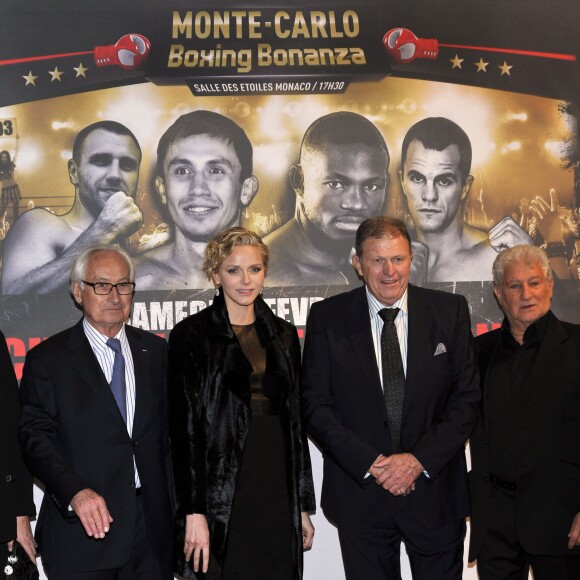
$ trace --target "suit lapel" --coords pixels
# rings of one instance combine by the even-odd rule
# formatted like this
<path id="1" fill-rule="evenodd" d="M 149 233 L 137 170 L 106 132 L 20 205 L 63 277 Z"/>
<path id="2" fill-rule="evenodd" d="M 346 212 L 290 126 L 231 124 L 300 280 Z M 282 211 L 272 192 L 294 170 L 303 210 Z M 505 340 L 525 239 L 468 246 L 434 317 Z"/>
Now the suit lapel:
<path id="1" fill-rule="evenodd" d="M 407 348 L 407 357 L 405 391 L 403 403 L 403 418 L 412 406 L 412 400 L 420 391 L 420 387 L 425 381 L 425 364 L 430 359 L 426 358 L 434 355 L 432 348 L 432 330 L 434 319 L 427 303 L 418 295 L 413 287 L 409 285 L 408 292 L 408 325 Z"/>
<path id="2" fill-rule="evenodd" d="M 147 350 L 143 349 L 141 338 L 137 332 L 136 334 L 130 326 L 126 326 L 125 329 L 130 348 L 133 361 L 135 380 L 135 408 L 133 424 L 133 434 L 137 433 L 140 427 L 144 423 L 143 409 L 147 408 L 145 399 L 149 396 L 150 392 L 149 354 Z"/>
<path id="3" fill-rule="evenodd" d="M 379 372 L 374 348 L 368 304 L 364 287 L 354 292 L 347 321 L 348 325 L 347 331 L 353 355 L 357 361 L 360 369 L 361 385 L 368 385 L 374 400 L 373 404 L 383 409 L 386 419 L 386 410 Z"/>
<path id="4" fill-rule="evenodd" d="M 82 318 L 71 330 L 68 346 L 71 366 L 81 379 L 94 393 L 100 400 L 106 409 L 124 426 L 124 422 L 104 374 L 85 334 L 83 327 Z"/>

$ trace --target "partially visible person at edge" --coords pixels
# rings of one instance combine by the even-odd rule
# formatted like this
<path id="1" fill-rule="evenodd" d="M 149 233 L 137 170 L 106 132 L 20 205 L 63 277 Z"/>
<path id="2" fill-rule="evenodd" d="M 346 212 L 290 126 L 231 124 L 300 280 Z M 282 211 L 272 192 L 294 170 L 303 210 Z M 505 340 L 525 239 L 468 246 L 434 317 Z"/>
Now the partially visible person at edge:
<path id="1" fill-rule="evenodd" d="M 501 328 L 479 336 L 474 340 L 481 374 L 482 404 L 478 425 L 470 441 L 472 468 L 470 475 L 472 505 L 469 561 L 476 560 L 480 580 L 498 580 L 527 579 L 530 566 L 535 580 L 579 580 L 580 571 L 580 325 L 560 321 L 550 310 L 554 283 L 547 255 L 541 248 L 524 245 L 508 249 L 498 255 L 493 265 L 494 293 L 505 317 Z"/>
<path id="2" fill-rule="evenodd" d="M 17 438 L 17 426 L 20 413 L 20 407 L 18 399 L 18 385 L 4 335 L 0 331 L 0 493 L 0 564 L 4 566 L 16 540 L 23 548 L 30 559 L 34 562 L 36 553 L 29 517 L 35 514 L 32 479 L 22 460 Z"/>
<path id="3" fill-rule="evenodd" d="M 316 509 L 307 437 L 303 426 L 299 401 L 300 347 L 295 327 L 274 315 L 261 296 L 268 265 L 269 251 L 258 235 L 238 226 L 220 232 L 205 249 L 203 271 L 216 287 L 216 296 L 211 306 L 177 324 L 169 336 L 168 385 L 172 449 L 177 502 L 176 549 L 176 571 L 188 578 L 197 578 L 196 573 L 208 572 L 208 577 L 226 580 L 260 579 L 299 580 L 303 573 L 303 550 L 311 548 L 314 530 L 308 514 Z"/>

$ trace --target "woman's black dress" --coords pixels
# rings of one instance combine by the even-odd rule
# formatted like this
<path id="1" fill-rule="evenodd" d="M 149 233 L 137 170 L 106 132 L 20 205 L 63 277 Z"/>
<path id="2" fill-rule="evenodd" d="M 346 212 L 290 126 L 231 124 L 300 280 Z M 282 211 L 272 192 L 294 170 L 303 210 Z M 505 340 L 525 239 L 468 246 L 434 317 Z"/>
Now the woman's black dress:
<path id="1" fill-rule="evenodd" d="M 244 447 L 244 454 L 238 478 L 232 509 L 222 576 L 223 580 L 259 580 L 263 579 L 288 580 L 293 579 L 292 542 L 293 532 L 287 469 L 286 449 L 280 416 L 280 392 L 265 392 L 262 384 L 266 366 L 266 349 L 261 346 L 254 324 L 243 326 L 232 325 L 244 354 L 252 366 L 253 371 L 250 377 L 252 419 Z"/>

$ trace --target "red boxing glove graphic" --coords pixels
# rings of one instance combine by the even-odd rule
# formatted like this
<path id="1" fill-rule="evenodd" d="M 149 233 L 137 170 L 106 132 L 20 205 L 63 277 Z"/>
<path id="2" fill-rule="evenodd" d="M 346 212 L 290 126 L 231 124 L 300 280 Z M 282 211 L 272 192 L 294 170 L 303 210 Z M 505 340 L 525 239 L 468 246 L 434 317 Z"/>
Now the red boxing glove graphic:
<path id="1" fill-rule="evenodd" d="M 125 69 L 132 70 L 140 68 L 146 60 L 150 50 L 151 45 L 148 39 L 140 34 L 133 33 L 122 36 L 115 45 L 97 46 L 94 50 L 94 58 L 96 65 L 100 67 L 114 65 L 118 65 Z"/>
<path id="2" fill-rule="evenodd" d="M 400 27 L 389 30 L 383 37 L 383 44 L 386 51 L 395 63 L 408 63 L 417 58 L 422 58 L 434 60 L 438 57 L 440 47 L 501 53 L 522 55 L 532 57 L 544 58 L 569 61 L 577 61 L 576 55 L 533 51 L 519 49 L 475 46 L 441 43 L 436 39 L 418 38 L 412 31 Z"/>
<path id="3" fill-rule="evenodd" d="M 396 63 L 407 63 L 412 61 L 416 58 L 425 58 L 434 60 L 438 57 L 439 47 L 438 40 L 418 38 L 414 33 L 407 29 L 403 28 L 395 28 L 388 31 L 383 38 L 383 44 L 387 52 Z"/>

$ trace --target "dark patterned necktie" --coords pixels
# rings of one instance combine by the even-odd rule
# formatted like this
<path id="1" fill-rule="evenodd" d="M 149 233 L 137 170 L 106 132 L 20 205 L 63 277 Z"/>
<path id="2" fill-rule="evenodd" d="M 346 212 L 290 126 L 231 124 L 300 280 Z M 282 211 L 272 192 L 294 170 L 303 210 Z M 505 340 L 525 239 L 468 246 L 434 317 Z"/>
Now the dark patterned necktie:
<path id="1" fill-rule="evenodd" d="M 405 378 L 397 332 L 394 322 L 400 308 L 384 308 L 378 312 L 384 323 L 381 335 L 381 351 L 383 386 L 385 400 L 394 454 L 401 451 L 401 432 L 402 412 L 405 382 Z"/>
<path id="2" fill-rule="evenodd" d="M 115 352 L 115 356 L 110 387 L 116 402 L 125 422 L 127 421 L 126 400 L 125 364 L 125 360 L 122 352 L 120 340 L 113 338 L 109 338 L 105 344 Z"/>

